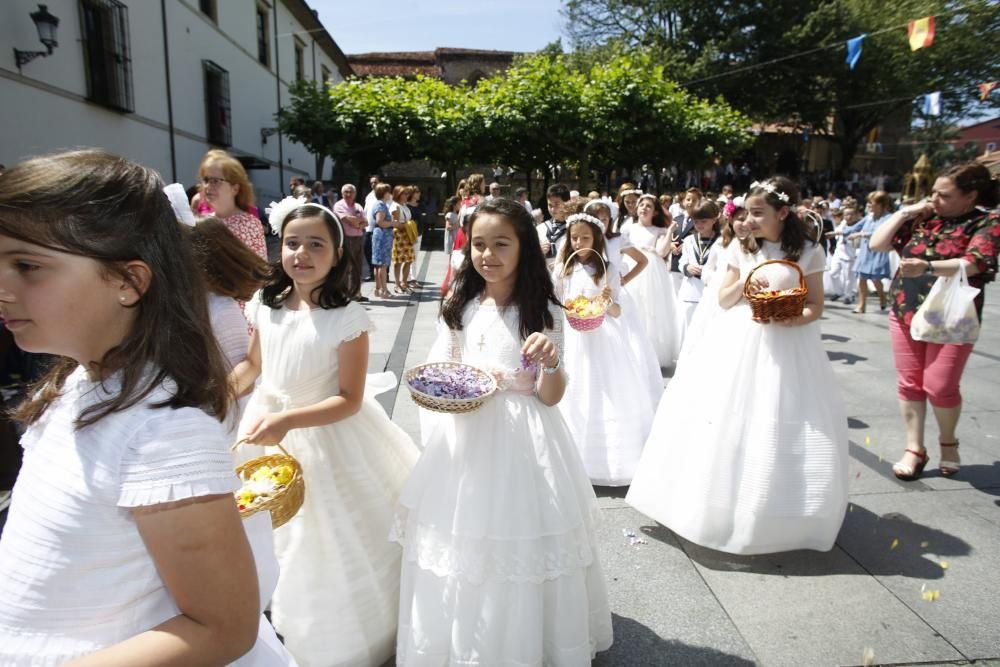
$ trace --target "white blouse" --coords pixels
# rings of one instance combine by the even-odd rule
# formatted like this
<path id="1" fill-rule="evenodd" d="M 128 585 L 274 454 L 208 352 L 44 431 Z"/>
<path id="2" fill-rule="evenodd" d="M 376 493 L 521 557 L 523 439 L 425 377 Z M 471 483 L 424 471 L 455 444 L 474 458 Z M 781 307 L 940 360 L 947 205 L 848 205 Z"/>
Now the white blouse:
<path id="1" fill-rule="evenodd" d="M 89 379 L 81 366 L 67 378 L 61 395 L 23 436 L 24 458 L 0 546 L 0 665 L 56 665 L 119 642 L 150 629 L 179 614 L 138 531 L 131 508 L 235 491 L 238 487 L 223 425 L 200 409 L 151 408 L 170 396 L 163 385 L 139 404 L 76 431 L 74 421 L 85 408 L 116 393 L 116 378 L 106 381 L 105 388 Z"/>

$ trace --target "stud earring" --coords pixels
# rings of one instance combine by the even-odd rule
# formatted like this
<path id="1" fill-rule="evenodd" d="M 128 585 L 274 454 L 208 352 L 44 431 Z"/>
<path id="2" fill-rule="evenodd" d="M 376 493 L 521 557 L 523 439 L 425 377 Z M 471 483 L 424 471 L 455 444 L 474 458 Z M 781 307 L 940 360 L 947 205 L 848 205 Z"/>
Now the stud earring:
<path id="1" fill-rule="evenodd" d="M 124 304 L 126 300 L 126 296 L 124 295 L 120 295 L 119 298 L 120 303 Z"/>

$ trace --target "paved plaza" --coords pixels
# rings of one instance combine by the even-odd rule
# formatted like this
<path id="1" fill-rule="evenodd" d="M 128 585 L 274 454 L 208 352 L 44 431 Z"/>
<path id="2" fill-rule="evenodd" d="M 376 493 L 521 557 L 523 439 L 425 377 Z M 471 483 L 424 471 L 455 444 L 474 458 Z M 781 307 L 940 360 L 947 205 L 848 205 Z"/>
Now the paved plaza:
<path id="1" fill-rule="evenodd" d="M 822 323 L 824 341 L 850 416 L 850 507 L 835 548 L 829 553 L 803 551 L 756 557 L 731 556 L 696 547 L 624 504 L 624 489 L 597 488 L 601 510 L 601 553 L 614 613 L 615 644 L 593 663 L 601 667 L 752 665 L 797 667 L 835 665 L 1000 665 L 1000 305 L 1000 288 L 990 284 L 987 292 L 986 323 L 963 379 L 964 412 L 959 428 L 963 466 L 958 478 L 946 479 L 937 474 L 935 445 L 928 471 L 918 482 L 897 482 L 890 467 L 904 449 L 886 317 L 877 308 L 862 316 L 850 314 L 850 307 L 828 302 Z M 435 334 L 439 284 L 447 266 L 444 252 L 421 253 L 417 266 L 426 289 L 406 300 L 401 297 L 367 308 L 377 327 L 372 337 L 370 371 L 389 369 L 400 375 L 404 369 L 424 361 Z M 418 410 L 404 389 L 379 397 L 394 419 L 417 440 L 419 433 Z M 936 427 L 930 419 L 926 440 L 936 442 Z"/>

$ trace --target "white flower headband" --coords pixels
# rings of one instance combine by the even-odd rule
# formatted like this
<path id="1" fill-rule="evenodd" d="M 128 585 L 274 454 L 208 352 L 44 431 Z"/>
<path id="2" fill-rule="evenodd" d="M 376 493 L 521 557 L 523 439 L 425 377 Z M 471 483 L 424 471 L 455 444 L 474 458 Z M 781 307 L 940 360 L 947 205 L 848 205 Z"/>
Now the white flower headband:
<path id="1" fill-rule="evenodd" d="M 286 217 L 293 211 L 304 206 L 314 207 L 326 212 L 335 220 L 339 232 L 337 242 L 337 248 L 343 248 L 344 236 L 343 226 L 338 216 L 330 209 L 322 205 L 307 201 L 305 197 L 299 197 L 287 196 L 279 202 L 271 202 L 270 206 L 265 209 L 268 215 L 268 222 L 273 232 L 280 238 Z"/>
<path id="2" fill-rule="evenodd" d="M 620 197 L 623 198 L 629 195 L 635 195 L 639 196 L 643 195 L 643 191 L 640 189 L 629 189 L 620 193 Z"/>
<path id="3" fill-rule="evenodd" d="M 610 211 L 609 206 L 607 202 L 599 199 L 593 199 L 586 204 L 584 208 L 585 213 L 592 208 L 600 206 Z"/>
<path id="4" fill-rule="evenodd" d="M 778 191 L 774 184 L 768 181 L 766 182 L 761 182 L 755 181 L 750 185 L 750 190 L 760 188 L 769 194 L 774 194 L 781 201 L 786 204 L 790 202 L 790 198 L 788 194 L 782 191 Z"/>
<path id="5" fill-rule="evenodd" d="M 606 230 L 605 224 L 600 219 L 585 213 L 577 213 L 579 214 L 574 214 L 568 217 L 566 221 L 567 225 L 571 225 L 577 222 L 587 222 L 599 228 L 603 235 Z"/>
<path id="6" fill-rule="evenodd" d="M 187 195 L 183 185 L 177 183 L 173 183 L 164 187 L 163 190 L 169 201 L 177 219 L 186 225 L 193 227 L 196 223 L 196 219 L 188 201 Z"/>

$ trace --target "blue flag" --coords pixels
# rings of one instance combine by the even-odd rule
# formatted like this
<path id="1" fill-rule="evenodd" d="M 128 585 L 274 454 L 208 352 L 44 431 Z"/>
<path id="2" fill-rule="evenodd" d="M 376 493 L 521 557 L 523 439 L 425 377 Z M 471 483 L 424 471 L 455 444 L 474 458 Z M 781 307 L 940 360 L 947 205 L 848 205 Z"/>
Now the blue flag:
<path id="1" fill-rule="evenodd" d="M 862 53 L 862 43 L 867 35 L 866 33 L 857 37 L 847 40 L 847 55 L 846 62 L 852 71 L 854 69 Z"/>

